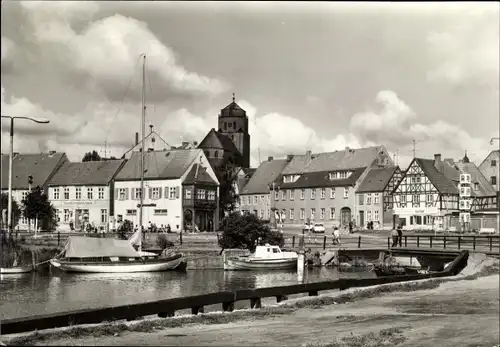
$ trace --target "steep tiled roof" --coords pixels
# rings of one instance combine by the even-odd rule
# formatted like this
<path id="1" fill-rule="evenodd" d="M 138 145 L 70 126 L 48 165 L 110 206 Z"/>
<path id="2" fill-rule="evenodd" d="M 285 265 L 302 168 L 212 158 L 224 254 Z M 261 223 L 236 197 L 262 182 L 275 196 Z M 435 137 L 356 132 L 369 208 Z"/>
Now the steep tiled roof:
<path id="1" fill-rule="evenodd" d="M 383 146 L 376 146 L 357 149 L 348 149 L 331 152 L 312 154 L 310 160 L 307 159 L 307 155 L 294 155 L 290 162 L 283 171 L 283 174 L 290 174 L 310 172 L 317 172 L 330 170 L 353 169 L 370 166 L 379 152 L 384 150 Z"/>
<path id="2" fill-rule="evenodd" d="M 40 153 L 36 154 L 18 154 L 13 157 L 13 172 L 12 187 L 13 189 L 26 190 L 28 189 L 28 177 L 33 175 L 33 187 L 39 186 L 43 187 L 55 172 L 58 167 L 68 160 L 65 153 L 56 153 L 52 154 L 48 153 Z M 1 155 L 1 162 L 2 166 L 1 171 L 1 189 L 8 189 L 9 155 Z"/>
<path id="3" fill-rule="evenodd" d="M 145 168 L 144 179 L 171 179 L 180 178 L 200 153 L 201 149 L 187 149 L 185 150 L 153 151 L 144 153 L 144 166 Z M 141 152 L 134 152 L 129 160 L 125 164 L 115 178 L 117 181 L 136 180 L 140 180 L 140 166 Z"/>
<path id="4" fill-rule="evenodd" d="M 477 191 L 472 190 L 475 196 L 493 196 L 497 193 L 491 184 L 484 176 L 480 171 L 475 164 L 468 162 L 470 163 L 456 163 L 456 165 L 462 173 L 467 173 L 471 175 L 471 180 L 474 184 L 475 182 L 479 183 L 479 190 Z"/>
<path id="5" fill-rule="evenodd" d="M 369 171 L 365 177 L 357 190 L 357 193 L 363 193 L 382 192 L 388 184 L 394 173 L 399 167 L 390 167 L 388 168 L 373 168 Z"/>
<path id="6" fill-rule="evenodd" d="M 67 162 L 61 166 L 61 167 L 49 182 L 50 186 L 90 185 L 107 185 L 117 173 L 125 161 L 123 160 L 108 160 L 104 161 L 78 162 Z"/>
<path id="7" fill-rule="evenodd" d="M 257 169 L 243 189 L 240 192 L 241 195 L 248 194 L 256 194 L 269 193 L 269 186 L 280 174 L 283 169 L 287 163 L 285 159 L 281 160 L 274 160 L 263 162 Z"/>
<path id="8" fill-rule="evenodd" d="M 439 171 L 438 171 L 434 165 L 434 160 L 430 159 L 414 158 L 418 163 L 424 172 L 424 173 L 435 187 L 440 193 L 449 194 L 459 194 L 457 187 L 453 181 L 453 178 L 457 176 L 457 173 L 452 173 L 451 168 L 447 168 L 445 172 L 447 172 L 452 178 L 449 178 Z"/>
<path id="9" fill-rule="evenodd" d="M 235 153 L 240 153 L 236 147 L 231 139 L 225 135 L 219 132 L 212 128 L 198 146 L 198 148 L 207 149 L 215 148 L 219 149 L 223 149 L 227 151 Z"/>
<path id="10" fill-rule="evenodd" d="M 300 178 L 295 182 L 287 183 L 281 182 L 283 181 L 277 182 L 281 189 L 285 189 L 314 188 L 339 187 L 355 186 L 356 182 L 365 170 L 367 168 L 358 168 L 353 170 L 353 171 L 349 177 L 344 179 L 339 179 L 329 180 L 329 174 L 334 171 L 329 170 L 329 171 L 312 172 L 301 174 Z"/>
<path id="11" fill-rule="evenodd" d="M 216 186 L 218 185 L 207 172 L 205 167 L 202 166 L 198 164 L 194 164 L 184 180 L 183 185 L 198 184 L 208 185 L 212 185 Z"/>

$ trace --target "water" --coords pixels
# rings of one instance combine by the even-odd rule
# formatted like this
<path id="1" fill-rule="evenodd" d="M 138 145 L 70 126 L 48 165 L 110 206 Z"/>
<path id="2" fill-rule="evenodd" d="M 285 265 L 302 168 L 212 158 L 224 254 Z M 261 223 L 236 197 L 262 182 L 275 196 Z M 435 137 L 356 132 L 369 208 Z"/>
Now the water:
<path id="1" fill-rule="evenodd" d="M 59 272 L 55 273 L 44 272 L 19 275 L 2 275 L 0 282 L 0 319 L 14 318 L 74 310 L 129 304 L 193 295 L 198 295 L 221 291 L 232 291 L 240 289 L 249 289 L 285 285 L 299 284 L 296 272 L 228 272 L 215 270 L 189 270 L 185 273 L 169 272 L 125 274 L 76 274 Z M 314 282 L 339 279 L 339 272 L 335 269 L 318 268 L 306 270 L 304 282 Z M 340 277 L 373 277 L 373 273 L 361 272 L 341 273 Z"/>

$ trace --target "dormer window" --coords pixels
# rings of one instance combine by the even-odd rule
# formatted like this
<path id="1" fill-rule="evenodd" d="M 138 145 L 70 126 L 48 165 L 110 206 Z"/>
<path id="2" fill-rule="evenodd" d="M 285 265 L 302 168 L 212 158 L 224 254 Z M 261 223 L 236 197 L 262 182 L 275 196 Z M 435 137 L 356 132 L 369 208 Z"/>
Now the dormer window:
<path id="1" fill-rule="evenodd" d="M 336 179 L 337 177 L 337 172 L 333 172 L 329 174 L 329 179 L 332 180 Z"/>
<path id="2" fill-rule="evenodd" d="M 479 184 L 480 183 L 476 182 L 474 184 L 474 190 L 477 191 L 479 190 Z"/>
<path id="3" fill-rule="evenodd" d="M 335 172 L 329 173 L 329 179 L 332 180 L 339 179 L 343 179 L 348 178 L 351 174 L 351 172 L 349 171 L 337 171 L 339 172 Z"/>

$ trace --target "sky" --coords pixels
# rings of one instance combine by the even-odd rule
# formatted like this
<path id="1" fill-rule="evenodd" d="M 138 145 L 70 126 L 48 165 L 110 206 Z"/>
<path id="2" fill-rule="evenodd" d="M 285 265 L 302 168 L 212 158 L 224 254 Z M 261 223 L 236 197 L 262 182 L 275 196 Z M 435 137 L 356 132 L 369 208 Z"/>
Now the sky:
<path id="1" fill-rule="evenodd" d="M 247 111 L 250 121 L 252 167 L 272 156 L 278 158 L 290 154 L 330 151 L 383 144 L 401 167 L 405 168 L 413 156 L 413 140 L 417 157 L 430 158 L 438 152 L 445 158 L 460 159 L 466 153 L 478 165 L 499 142 L 490 145 L 490 138 L 499 136 L 499 50 L 500 6 L 498 2 L 450 3 L 232 2 L 65 2 L 3 1 L 2 5 L 1 42 L 1 115 L 32 117 L 51 120 L 45 125 L 19 119 L 15 123 L 14 152 L 65 151 L 72 161 L 80 161 L 86 151 L 95 150 L 102 155 L 119 157 L 134 144 L 135 132 L 140 131 L 142 74 L 141 54 L 146 53 L 146 81 L 147 127 L 151 124 L 167 143 L 178 146 L 182 141 L 201 141 L 211 128 L 217 128 L 217 116 L 236 94 L 236 102 Z M 2 118 L 1 152 L 9 152 L 9 122 Z"/>

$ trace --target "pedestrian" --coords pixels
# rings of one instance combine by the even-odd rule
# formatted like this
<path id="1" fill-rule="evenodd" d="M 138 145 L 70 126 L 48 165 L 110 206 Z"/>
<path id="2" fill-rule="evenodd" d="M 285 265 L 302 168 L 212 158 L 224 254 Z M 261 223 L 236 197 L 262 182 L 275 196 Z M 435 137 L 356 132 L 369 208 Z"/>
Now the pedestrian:
<path id="1" fill-rule="evenodd" d="M 398 238 L 399 238 L 398 232 L 396 228 L 393 228 L 391 231 L 392 243 L 391 248 L 396 247 L 398 242 Z"/>
<path id="2" fill-rule="evenodd" d="M 397 228 L 398 239 L 399 247 L 402 247 L 402 236 L 403 238 L 402 226 L 400 223 Z"/>
<path id="3" fill-rule="evenodd" d="M 351 220 L 349 223 L 349 233 L 351 234 L 353 231 L 353 224 Z"/>
<path id="4" fill-rule="evenodd" d="M 340 233 L 339 229 L 335 227 L 333 233 L 333 244 L 338 245 L 340 245 Z"/>

